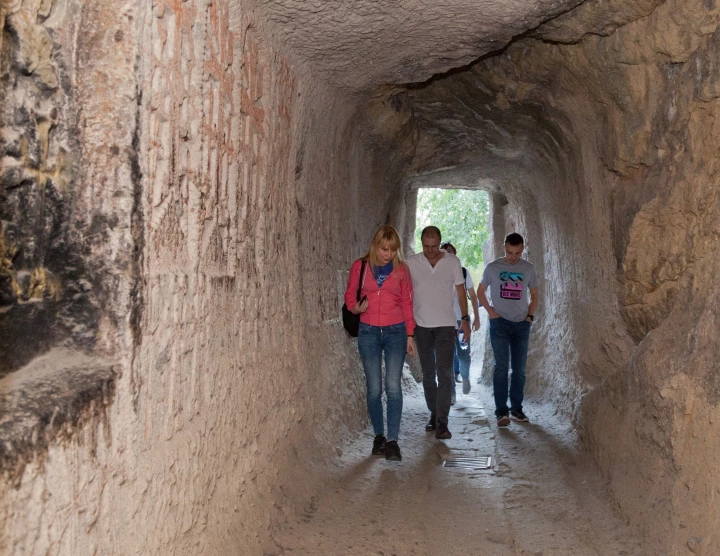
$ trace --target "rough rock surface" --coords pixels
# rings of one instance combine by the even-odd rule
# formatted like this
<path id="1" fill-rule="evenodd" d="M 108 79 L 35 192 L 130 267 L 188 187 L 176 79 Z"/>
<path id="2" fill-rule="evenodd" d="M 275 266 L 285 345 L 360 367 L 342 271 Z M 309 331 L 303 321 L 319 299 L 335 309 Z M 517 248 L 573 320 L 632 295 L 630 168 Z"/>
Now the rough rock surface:
<path id="1" fill-rule="evenodd" d="M 268 24 L 297 57 L 309 63 L 332 83 L 351 91 L 365 91 L 379 85 L 424 81 L 437 74 L 469 64 L 484 54 L 503 48 L 509 40 L 580 4 L 582 0 L 483 0 L 479 1 L 457 0 L 403 0 L 388 2 L 343 0 L 337 1 L 315 0 L 254 0 L 254 4 L 264 14 Z"/>
<path id="2" fill-rule="evenodd" d="M 27 463 L 37 459 L 43 461 L 47 454 L 48 445 L 62 438 L 73 438 L 84 422 L 100 420 L 103 425 L 108 426 L 107 409 L 114 397 L 116 370 L 113 364 L 98 358 L 62 349 L 56 349 L 35 359 L 19 374 L 6 377 L 0 381 L 0 406 L 3 410 L 0 416 L 0 468 L 6 471 L 6 479 L 18 483 Z"/>
<path id="3" fill-rule="evenodd" d="M 53 438 L 41 420 L 28 446 L 21 478 L 6 466 L 0 486 L 0 552 L 24 554 L 229 553 L 258 550 L 281 522 L 303 509 L 337 438 L 363 425 L 363 388 L 355 348 L 344 336 L 337 320 L 345 273 L 378 224 L 392 223 L 411 236 L 416 188 L 429 185 L 461 185 L 491 190 L 495 254 L 504 233 L 515 229 L 528 235 L 529 258 L 539 264 L 543 300 L 532 346 L 530 392 L 551 400 L 577 425 L 586 450 L 608 478 L 620 508 L 645 535 L 649 554 L 719 553 L 716 467 L 720 446 L 712 431 L 718 415 L 718 223 L 719 9 L 713 1 L 463 2 L 184 1 L 4 0 L 0 5 L 0 373 L 13 382 L 33 371 L 32 358 L 58 346 L 116 361 L 115 395 L 104 412 L 66 415 L 74 433 Z"/>
<path id="4" fill-rule="evenodd" d="M 7 384 L 26 385 L 35 405 L 53 407 L 59 393 L 36 388 L 26 380 L 38 363 L 27 360 L 60 345 L 82 357 L 82 349 L 117 356 L 115 398 L 102 416 L 88 413 L 84 404 L 70 405 L 65 420 L 73 431 L 53 436 L 53 419 L 17 420 L 4 406 L 3 417 L 14 421 L 17 437 L 30 440 L 16 447 L 0 482 L 0 552 L 21 554 L 234 553 L 240 545 L 252 553 L 277 524 L 303 507 L 321 474 L 313 472 L 338 437 L 365 425 L 357 350 L 339 325 L 339 302 L 348 266 L 365 248 L 373 229 L 385 220 L 393 199 L 383 193 L 385 180 L 399 182 L 408 154 L 380 158 L 368 147 L 372 126 L 345 97 L 332 94 L 313 74 L 294 71 L 283 54 L 268 41 L 262 22 L 240 3 L 208 2 L 28 2 L 2 3 L 3 178 L 2 187 L 2 358 Z M 75 311 L 64 328 L 56 324 L 69 310 L 64 306 L 93 308 L 92 316 Z M 102 374 L 87 376 L 74 372 L 78 393 Z M 50 368 L 62 365 L 55 350 L 44 359 Z M 25 463 L 19 478 L 14 461 Z"/>
<path id="5" fill-rule="evenodd" d="M 32 1 L 0 2 L 0 99 L 0 313 L 0 376 L 18 369 L 56 344 L 109 352 L 125 347 L 120 329 L 127 312 L 127 290 L 133 279 L 128 213 L 134 197 L 131 159 L 138 157 L 132 144 L 136 106 L 121 99 L 134 98 L 136 86 L 131 74 L 135 59 L 132 45 L 121 39 L 133 28 L 120 4 L 112 8 L 72 2 Z"/>
<path id="6" fill-rule="evenodd" d="M 414 187 L 458 184 L 491 190 L 495 256 L 501 255 L 500 237 L 513 229 L 528 235 L 529 258 L 537 263 L 542 277 L 541 312 L 531 347 L 529 391 L 548 397 L 579 427 L 585 447 L 610 479 L 617 500 L 631 522 L 641 525 L 647 537 L 648 554 L 719 553 L 717 533 L 720 517 L 713 503 L 718 478 L 711 463 L 720 448 L 710 432 L 719 417 L 716 278 L 718 270 L 718 165 L 715 156 L 718 114 L 718 75 L 715 69 L 719 15 L 715 4 L 670 2 L 637 4 L 639 10 L 617 11 L 603 21 L 590 3 L 573 19 L 572 12 L 467 69 L 408 88 L 418 139 L 413 163 L 406 179 L 408 210 Z M 414 223 L 405 221 L 408 235 Z"/>

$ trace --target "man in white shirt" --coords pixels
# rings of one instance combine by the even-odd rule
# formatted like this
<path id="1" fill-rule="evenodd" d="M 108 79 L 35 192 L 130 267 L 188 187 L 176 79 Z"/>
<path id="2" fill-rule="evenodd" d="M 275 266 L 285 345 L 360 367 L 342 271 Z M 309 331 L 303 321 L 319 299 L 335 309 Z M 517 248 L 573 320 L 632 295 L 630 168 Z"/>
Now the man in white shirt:
<path id="1" fill-rule="evenodd" d="M 454 307 L 454 296 L 456 292 L 461 310 L 461 326 L 466 339 L 470 340 L 470 325 L 461 264 L 456 256 L 440 249 L 441 233 L 436 226 L 428 226 L 420 233 L 423 251 L 408 258 L 407 263 L 412 277 L 414 294 L 413 302 L 416 325 L 415 332 L 416 348 L 421 361 L 425 399 L 431 415 L 426 431 L 435 431 L 437 439 L 448 439 L 453 437 L 448 428 L 448 420 L 453 382 L 452 367 L 456 336 L 456 317 Z"/>

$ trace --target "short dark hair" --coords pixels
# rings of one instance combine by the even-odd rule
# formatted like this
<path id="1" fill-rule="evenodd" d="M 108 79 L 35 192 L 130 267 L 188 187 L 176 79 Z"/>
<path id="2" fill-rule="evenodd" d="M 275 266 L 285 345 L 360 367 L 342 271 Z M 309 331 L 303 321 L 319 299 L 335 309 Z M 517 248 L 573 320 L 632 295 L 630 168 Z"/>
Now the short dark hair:
<path id="1" fill-rule="evenodd" d="M 504 243 L 509 245 L 514 246 L 524 245 L 524 240 L 522 236 L 518 233 L 509 233 L 505 238 Z"/>
<path id="2" fill-rule="evenodd" d="M 440 244 L 440 248 L 443 249 L 448 250 L 446 249 L 451 248 L 452 251 L 456 253 L 457 251 L 456 247 L 449 241 L 445 241 Z"/>
<path id="3" fill-rule="evenodd" d="M 438 237 L 438 240 L 442 241 L 441 233 L 440 229 L 435 226 L 427 226 L 422 230 L 421 235 L 421 240 L 426 237 Z"/>

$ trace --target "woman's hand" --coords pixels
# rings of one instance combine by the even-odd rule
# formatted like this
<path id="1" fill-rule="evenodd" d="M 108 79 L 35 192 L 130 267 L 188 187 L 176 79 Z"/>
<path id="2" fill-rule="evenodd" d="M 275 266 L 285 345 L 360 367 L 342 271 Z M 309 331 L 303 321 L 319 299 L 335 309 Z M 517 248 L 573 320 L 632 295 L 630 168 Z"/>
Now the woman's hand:
<path id="1" fill-rule="evenodd" d="M 367 297 L 365 297 L 351 309 L 351 312 L 355 314 L 359 314 L 365 312 L 368 308 L 368 301 Z"/>
<path id="2" fill-rule="evenodd" d="M 412 355 L 410 356 L 415 356 L 416 352 L 414 337 L 409 336 L 407 339 L 407 354 Z"/>

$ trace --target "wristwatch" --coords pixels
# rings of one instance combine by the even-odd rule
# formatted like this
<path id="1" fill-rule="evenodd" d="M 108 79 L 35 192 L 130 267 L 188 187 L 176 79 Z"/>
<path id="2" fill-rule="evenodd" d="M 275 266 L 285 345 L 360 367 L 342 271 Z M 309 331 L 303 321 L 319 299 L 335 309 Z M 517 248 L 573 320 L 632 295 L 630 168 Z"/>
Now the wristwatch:
<path id="1" fill-rule="evenodd" d="M 526 317 L 526 318 L 530 318 L 531 322 L 535 321 L 534 320 L 534 315 L 529 314 Z"/>
<path id="2" fill-rule="evenodd" d="M 461 320 L 464 320 L 469 322 L 470 320 L 470 319 L 469 315 L 465 315 L 461 317 Z"/>

